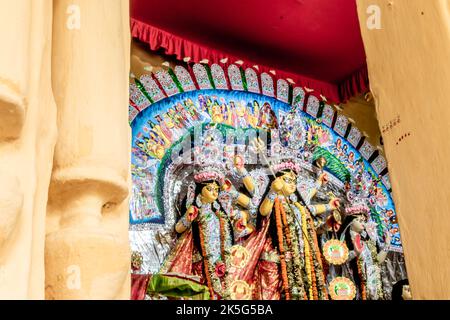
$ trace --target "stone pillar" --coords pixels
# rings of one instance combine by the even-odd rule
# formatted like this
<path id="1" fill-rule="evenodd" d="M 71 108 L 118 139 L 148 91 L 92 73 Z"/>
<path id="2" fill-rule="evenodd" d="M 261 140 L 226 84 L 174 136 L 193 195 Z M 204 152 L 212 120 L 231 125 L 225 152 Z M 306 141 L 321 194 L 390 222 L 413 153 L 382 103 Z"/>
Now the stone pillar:
<path id="1" fill-rule="evenodd" d="M 408 273 L 412 292 L 414 299 L 450 299 L 450 168 L 449 164 L 450 154 L 450 95 L 450 0 L 425 1 L 421 0 L 358 0 L 358 12 L 367 58 L 372 93 L 375 99 L 378 118 L 383 137 L 393 191 L 393 195 L 397 210 Z"/>
<path id="2" fill-rule="evenodd" d="M 57 106 L 59 135 L 55 151 L 54 166 L 49 194 L 45 253 L 46 299 L 130 299 L 129 273 L 130 257 L 128 242 L 128 195 L 130 180 L 130 159 L 131 135 L 128 123 L 128 86 L 130 38 L 128 20 L 128 0 L 54 0 L 52 71 L 53 90 Z"/>
<path id="3" fill-rule="evenodd" d="M 51 0 L 36 1 L 30 0 L 0 1 L 0 41 L 2 47 L 0 51 L 0 299 L 44 299 L 44 262 L 45 218 L 49 183 L 52 167 L 53 150 L 56 139 L 56 110 L 51 89 L 51 52 L 52 4 Z"/>

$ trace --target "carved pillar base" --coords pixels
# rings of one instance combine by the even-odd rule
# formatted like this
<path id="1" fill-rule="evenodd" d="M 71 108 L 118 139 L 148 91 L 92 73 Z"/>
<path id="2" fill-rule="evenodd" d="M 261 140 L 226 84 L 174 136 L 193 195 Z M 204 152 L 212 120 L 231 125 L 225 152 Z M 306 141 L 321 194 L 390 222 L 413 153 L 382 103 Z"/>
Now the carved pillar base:
<path id="1" fill-rule="evenodd" d="M 13 89 L 14 87 L 10 81 L 0 79 L 0 140 L 7 140 L 19 138 L 25 119 L 25 105 L 23 99 L 17 90 Z"/>
<path id="2" fill-rule="evenodd" d="M 122 288 L 116 284 L 123 284 L 128 276 L 128 258 L 129 254 L 128 243 L 113 233 L 97 228 L 75 228 L 71 229 L 62 229 L 57 232 L 47 235 L 47 241 L 45 257 L 46 265 L 46 299 L 116 299 L 119 295 Z M 99 248 L 101 248 L 101 253 L 99 256 Z"/>
<path id="3" fill-rule="evenodd" d="M 0 222 L 0 253 L 7 244 L 13 233 L 16 228 L 23 205 L 23 190 L 20 185 L 18 177 L 4 170 L 0 170 Z M 2 264 L 5 257 L 6 256 L 0 255 L 0 264 Z"/>
<path id="4" fill-rule="evenodd" d="M 130 130 L 127 120 L 129 57 L 128 1 L 93 0 L 78 0 L 75 5 L 72 0 L 54 0 L 52 68 L 53 90 L 58 109 L 58 125 L 60 130 L 56 147 L 47 214 L 45 261 L 46 271 L 46 299 L 129 299 L 130 256 L 128 238 L 128 197 L 130 174 Z M 79 29 L 66 28 L 67 7 L 77 7 L 81 24 Z"/>

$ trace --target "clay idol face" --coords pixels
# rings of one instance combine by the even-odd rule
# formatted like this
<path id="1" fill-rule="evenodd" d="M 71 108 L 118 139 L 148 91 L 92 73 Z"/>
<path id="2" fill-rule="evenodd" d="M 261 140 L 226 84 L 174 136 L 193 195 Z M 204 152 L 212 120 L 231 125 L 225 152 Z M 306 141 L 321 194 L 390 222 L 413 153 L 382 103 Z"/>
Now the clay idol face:
<path id="1" fill-rule="evenodd" d="M 410 286 L 408 285 L 404 285 L 402 289 L 402 298 L 405 300 L 412 300 L 412 294 L 411 296 Z"/>
<path id="2" fill-rule="evenodd" d="M 364 231 L 365 227 L 364 228 L 365 220 L 363 216 L 357 216 L 352 223 L 351 228 L 354 231 L 358 233 L 362 233 Z"/>
<path id="3" fill-rule="evenodd" d="M 287 196 L 292 194 L 296 191 L 297 185 L 297 176 L 291 171 L 289 171 L 282 176 L 283 182 L 284 180 L 284 185 L 282 190 L 283 194 Z"/>
<path id="4" fill-rule="evenodd" d="M 205 185 L 202 189 L 201 194 L 202 198 L 201 198 L 203 203 L 211 203 L 218 199 L 219 187 L 217 183 L 215 182 L 214 182 L 212 183 L 205 184 Z"/>

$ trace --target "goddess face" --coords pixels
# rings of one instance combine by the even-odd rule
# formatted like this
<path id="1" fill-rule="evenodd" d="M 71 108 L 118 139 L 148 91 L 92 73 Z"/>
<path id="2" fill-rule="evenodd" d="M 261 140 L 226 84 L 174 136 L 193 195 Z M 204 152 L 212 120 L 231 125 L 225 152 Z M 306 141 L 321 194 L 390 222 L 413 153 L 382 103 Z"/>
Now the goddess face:
<path id="1" fill-rule="evenodd" d="M 281 176 L 281 177 L 283 180 L 284 184 L 282 190 L 282 194 L 285 194 L 283 195 L 288 196 L 292 194 L 296 191 L 297 187 L 297 177 L 295 173 L 291 171 L 290 171 Z"/>
<path id="2" fill-rule="evenodd" d="M 404 285 L 402 288 L 402 296 L 403 300 L 412 300 L 412 297 L 409 285 Z"/>
<path id="3" fill-rule="evenodd" d="M 354 232 L 361 233 L 363 232 L 365 228 L 364 225 L 365 221 L 364 217 L 360 216 L 359 216 L 355 218 L 352 223 L 351 228 Z"/>
<path id="4" fill-rule="evenodd" d="M 319 169 L 323 169 L 326 165 L 327 164 L 327 160 L 323 157 L 321 157 L 316 160 L 316 164 Z"/>
<path id="5" fill-rule="evenodd" d="M 219 186 L 216 182 L 212 182 L 212 183 L 205 184 L 201 191 L 201 199 L 203 203 L 212 203 L 217 200 L 219 191 Z"/>

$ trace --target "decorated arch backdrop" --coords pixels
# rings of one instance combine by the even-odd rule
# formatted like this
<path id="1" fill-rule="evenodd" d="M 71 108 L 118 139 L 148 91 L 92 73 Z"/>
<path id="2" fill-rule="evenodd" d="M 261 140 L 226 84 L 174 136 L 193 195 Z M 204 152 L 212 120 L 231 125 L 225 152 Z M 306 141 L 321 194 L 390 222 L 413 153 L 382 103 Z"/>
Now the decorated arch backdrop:
<path id="1" fill-rule="evenodd" d="M 258 74 L 257 70 L 250 68 L 244 70 L 233 63 L 226 72 L 218 65 L 195 64 L 188 70 L 180 66 L 140 77 L 130 87 L 130 122 L 132 129 L 132 175 L 133 185 L 130 209 L 130 238 L 132 250 L 140 253 L 143 259 L 141 273 L 156 273 L 174 241 L 173 227 L 177 217 L 175 193 L 182 192 L 183 177 L 174 183 L 168 174 L 175 148 L 192 135 L 192 131 L 199 128 L 203 132 L 211 129 L 236 131 L 237 135 L 250 129 L 269 133 L 274 130 L 290 128 L 290 134 L 299 134 L 298 139 L 303 140 L 298 149 L 299 153 L 307 152 L 306 146 L 315 146 L 311 159 L 321 156 L 327 159 L 325 170 L 330 174 L 332 187 L 342 194 L 348 184 L 365 194 L 370 208 L 370 218 L 382 243 L 386 232 L 392 233 L 391 250 L 401 252 L 402 248 L 395 210 L 390 191 L 389 177 L 384 157 L 365 139 L 360 130 L 343 115 L 339 115 L 333 107 L 311 94 L 307 94 L 303 88 L 291 86 L 285 79 L 273 80 L 272 76 L 266 73 Z M 299 122 L 286 126 L 289 115 L 294 113 Z M 303 164 L 308 170 L 308 163 Z"/>

